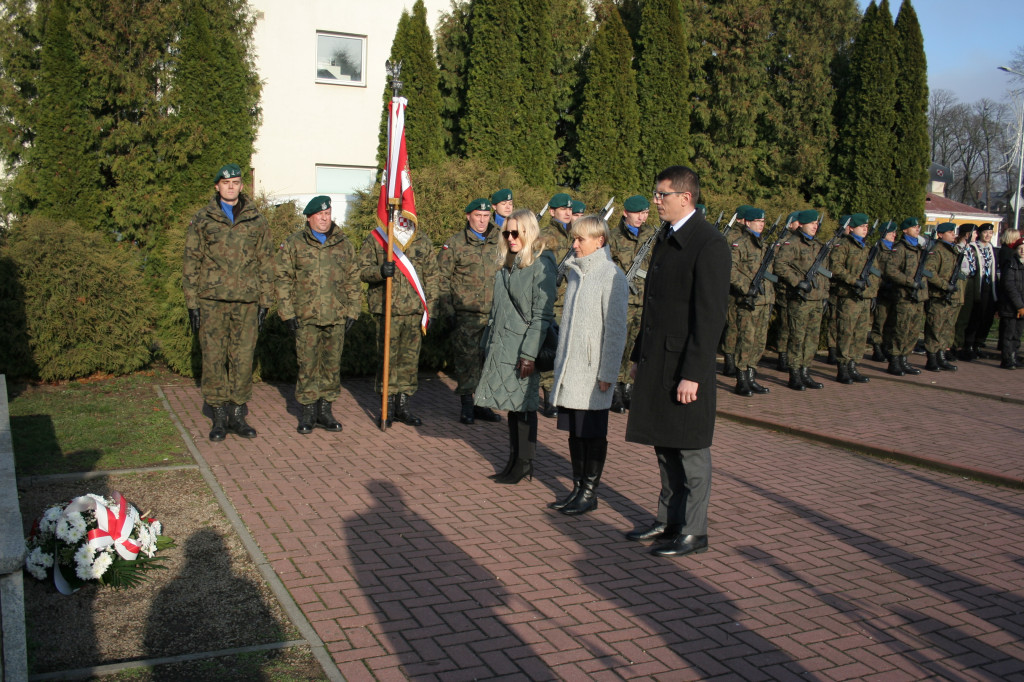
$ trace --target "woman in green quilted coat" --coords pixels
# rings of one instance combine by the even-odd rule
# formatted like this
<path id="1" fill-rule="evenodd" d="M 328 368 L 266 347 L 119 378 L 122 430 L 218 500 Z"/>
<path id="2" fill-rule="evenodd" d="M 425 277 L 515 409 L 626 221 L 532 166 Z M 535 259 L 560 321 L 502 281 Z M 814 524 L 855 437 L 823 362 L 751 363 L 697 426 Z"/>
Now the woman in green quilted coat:
<path id="1" fill-rule="evenodd" d="M 556 266 L 553 254 L 545 249 L 535 214 L 528 210 L 520 210 L 511 214 L 504 224 L 497 257 L 502 265 L 495 278 L 493 302 L 484 343 L 487 353 L 480 381 L 475 394 L 475 405 L 508 411 L 510 457 L 502 472 L 492 476 L 498 483 L 515 484 L 532 473 L 536 447 L 539 376 L 535 370 L 535 360 L 554 315 L 553 308 L 556 297 Z"/>

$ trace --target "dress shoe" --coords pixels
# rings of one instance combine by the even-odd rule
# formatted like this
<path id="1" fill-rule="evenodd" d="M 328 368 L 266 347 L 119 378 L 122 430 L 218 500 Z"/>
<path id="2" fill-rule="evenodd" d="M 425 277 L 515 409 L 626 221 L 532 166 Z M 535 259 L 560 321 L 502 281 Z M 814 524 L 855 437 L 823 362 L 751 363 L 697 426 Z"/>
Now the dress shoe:
<path id="1" fill-rule="evenodd" d="M 655 540 L 671 541 L 678 537 L 681 526 L 657 522 L 650 526 L 628 532 L 624 535 L 629 540 L 642 542 L 646 541 Z"/>
<path id="2" fill-rule="evenodd" d="M 656 546 L 651 550 L 651 554 L 657 556 L 674 557 L 687 555 L 693 553 L 702 553 L 707 551 L 708 547 L 708 539 L 707 535 L 679 535 L 673 540 L 665 544 Z"/>
<path id="3" fill-rule="evenodd" d="M 473 414 L 475 418 L 486 422 L 497 423 L 501 422 L 503 418 L 488 407 L 473 406 Z"/>

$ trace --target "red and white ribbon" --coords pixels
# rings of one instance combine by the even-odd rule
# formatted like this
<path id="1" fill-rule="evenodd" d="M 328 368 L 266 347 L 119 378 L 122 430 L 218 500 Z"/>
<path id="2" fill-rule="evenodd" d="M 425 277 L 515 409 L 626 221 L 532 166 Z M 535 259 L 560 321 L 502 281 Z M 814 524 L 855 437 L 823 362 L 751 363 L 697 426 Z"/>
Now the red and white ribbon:
<path id="1" fill-rule="evenodd" d="M 421 329 L 425 335 L 429 321 L 429 315 L 425 292 L 412 263 L 396 243 L 393 248 L 396 267 L 400 270 L 412 286 L 418 295 L 424 308 L 424 312 L 421 319 Z M 388 247 L 387 233 L 378 226 L 372 233 L 379 245 L 386 251 Z"/>
<path id="2" fill-rule="evenodd" d="M 139 519 L 139 511 L 126 501 L 124 497 L 118 493 L 114 493 L 117 504 L 117 510 L 111 509 L 94 497 L 84 496 L 74 499 L 65 510 L 65 513 L 94 510 L 98 528 L 89 531 L 87 535 L 89 546 L 96 551 L 112 545 L 119 555 L 126 560 L 135 560 L 140 551 L 140 547 L 130 537 Z"/>

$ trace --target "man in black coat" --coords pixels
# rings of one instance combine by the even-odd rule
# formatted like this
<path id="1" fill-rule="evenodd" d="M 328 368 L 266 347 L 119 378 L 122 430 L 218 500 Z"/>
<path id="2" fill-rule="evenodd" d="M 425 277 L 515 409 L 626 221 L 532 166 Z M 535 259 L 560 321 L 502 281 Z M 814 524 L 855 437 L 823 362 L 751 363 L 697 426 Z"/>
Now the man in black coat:
<path id="1" fill-rule="evenodd" d="M 630 540 L 661 540 L 650 553 L 660 556 L 679 556 L 707 550 L 707 511 L 710 494 L 711 462 L 710 453 L 716 413 L 715 350 L 724 327 L 730 281 L 731 256 L 727 242 L 695 208 L 700 189 L 697 173 L 684 166 L 671 166 L 657 176 L 653 199 L 663 224 L 647 271 L 641 327 L 631 357 L 636 375 L 625 440 L 655 446 L 662 480 L 656 524 L 626 534 Z"/>

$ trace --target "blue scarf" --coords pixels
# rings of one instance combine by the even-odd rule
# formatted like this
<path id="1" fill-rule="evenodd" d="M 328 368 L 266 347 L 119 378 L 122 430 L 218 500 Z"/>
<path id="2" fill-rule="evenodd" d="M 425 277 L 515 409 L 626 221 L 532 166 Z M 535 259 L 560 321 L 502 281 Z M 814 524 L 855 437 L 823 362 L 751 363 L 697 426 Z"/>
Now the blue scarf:
<path id="1" fill-rule="evenodd" d="M 311 229 L 313 235 L 321 244 L 325 243 L 327 237 L 327 233 L 321 233 Z"/>
<path id="2" fill-rule="evenodd" d="M 894 243 L 893 241 L 882 239 L 881 242 L 886 249 L 888 250 L 892 250 Z"/>
<path id="3" fill-rule="evenodd" d="M 634 227 L 627 224 L 626 223 L 627 230 L 635 237 L 637 237 L 639 233 L 639 227 Z"/>
<path id="4" fill-rule="evenodd" d="M 234 215 L 233 217 L 234 210 L 234 206 L 228 204 L 222 200 L 218 200 L 222 209 L 222 210 L 232 223 L 234 223 Z"/>
<path id="5" fill-rule="evenodd" d="M 482 234 L 477 232 L 471 228 L 467 228 L 469 233 L 476 237 L 481 241 L 485 241 L 486 239 L 486 234 Z"/>
<path id="6" fill-rule="evenodd" d="M 864 246 L 865 245 L 864 238 L 861 237 L 857 235 L 851 233 L 850 235 L 860 246 Z"/>
<path id="7" fill-rule="evenodd" d="M 909 235 L 904 235 L 904 237 L 908 243 L 912 246 L 918 246 L 918 238 L 916 237 L 912 237 Z"/>
<path id="8" fill-rule="evenodd" d="M 494 215 L 494 222 L 499 228 L 503 226 L 506 218 L 496 213 Z"/>

